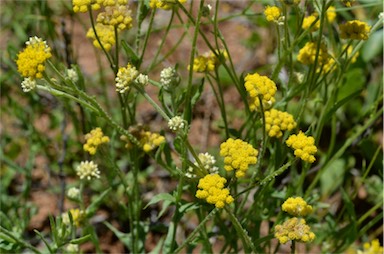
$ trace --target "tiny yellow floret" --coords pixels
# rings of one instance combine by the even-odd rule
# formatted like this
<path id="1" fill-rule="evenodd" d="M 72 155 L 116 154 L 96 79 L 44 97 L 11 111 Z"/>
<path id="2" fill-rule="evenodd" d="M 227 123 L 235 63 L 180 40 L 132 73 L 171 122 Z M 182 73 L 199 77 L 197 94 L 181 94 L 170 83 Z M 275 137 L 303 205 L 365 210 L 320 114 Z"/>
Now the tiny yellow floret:
<path id="1" fill-rule="evenodd" d="M 101 6 L 100 4 L 104 1 L 102 0 L 72 0 L 73 10 L 76 14 L 76 12 L 81 12 L 83 13 L 88 11 L 88 6 L 91 6 L 91 9 L 94 10 L 98 10 L 102 7 Z"/>
<path id="2" fill-rule="evenodd" d="M 149 152 L 153 150 L 164 142 L 165 142 L 165 137 L 161 135 L 158 133 L 152 133 L 149 131 L 142 131 L 140 135 L 141 137 L 139 141 L 144 152 Z"/>
<path id="3" fill-rule="evenodd" d="M 70 225 L 70 218 L 68 213 L 70 213 L 72 218 L 73 224 L 77 227 L 79 227 L 83 221 L 85 216 L 85 212 L 76 208 L 77 209 L 71 209 L 67 212 L 62 214 L 62 220 L 65 225 Z"/>
<path id="4" fill-rule="evenodd" d="M 373 239 L 370 243 L 368 242 L 364 243 L 363 246 L 363 251 L 358 251 L 358 254 L 382 254 L 384 250 L 380 243 L 378 239 Z"/>
<path id="5" fill-rule="evenodd" d="M 300 62 L 306 65 L 314 64 L 316 58 L 317 48 L 317 44 L 314 42 L 307 42 L 304 47 L 300 49 L 297 59 Z M 328 60 L 328 53 L 326 45 L 322 42 L 320 45 L 318 56 L 318 60 L 319 64 L 325 64 Z"/>
<path id="6" fill-rule="evenodd" d="M 98 146 L 104 143 L 108 143 L 110 141 L 109 138 L 110 137 L 104 136 L 104 135 L 101 129 L 102 128 L 97 127 L 85 135 L 85 138 L 86 142 L 83 146 L 84 151 L 90 152 L 88 153 L 92 155 L 93 155 L 96 153 Z"/>
<path id="7" fill-rule="evenodd" d="M 267 6 L 264 11 L 264 14 L 267 20 L 267 21 L 272 22 L 277 22 L 279 19 L 281 15 L 281 11 L 278 7 L 274 6 Z"/>
<path id="8" fill-rule="evenodd" d="M 276 84 L 270 79 L 266 76 L 262 76 L 257 73 L 252 74 L 248 74 L 245 78 L 245 83 L 244 85 L 251 98 L 250 107 L 251 110 L 260 109 L 260 104 L 259 97 L 260 95 L 264 110 L 270 108 L 275 101 L 274 96 L 277 90 Z"/>
<path id="9" fill-rule="evenodd" d="M 215 52 L 206 52 L 205 54 L 197 56 L 194 60 L 193 69 L 194 72 L 199 72 L 199 73 L 212 71 L 216 69 L 221 63 L 220 56 L 222 56 L 223 61 L 227 59 L 228 59 L 228 53 L 224 50 L 218 50 L 214 53 Z M 188 71 L 190 68 L 190 66 L 188 66 Z"/>
<path id="10" fill-rule="evenodd" d="M 234 200 L 230 194 L 228 189 L 223 187 L 227 180 L 218 174 L 209 174 L 200 179 L 197 187 L 200 189 L 196 193 L 196 197 L 200 199 L 205 199 L 208 203 L 213 204 L 218 208 L 223 208 L 227 204 L 231 204 Z"/>
<path id="11" fill-rule="evenodd" d="M 150 0 L 149 6 L 153 9 L 159 8 L 165 10 L 170 10 L 175 6 L 177 6 L 177 2 L 180 2 L 178 3 L 182 4 L 186 2 L 186 0 Z"/>
<path id="12" fill-rule="evenodd" d="M 97 21 L 97 22 L 107 26 L 111 26 L 115 27 L 120 31 L 132 28 L 132 22 L 131 11 L 127 5 L 116 5 L 114 6 L 109 6 L 105 7 L 105 11 L 98 14 Z"/>
<path id="13" fill-rule="evenodd" d="M 336 18 L 337 14 L 336 13 L 336 8 L 334 6 L 330 6 L 327 10 L 326 13 L 327 19 L 329 23 L 333 23 L 333 22 Z"/>
<path id="14" fill-rule="evenodd" d="M 286 112 L 283 112 L 275 109 L 271 109 L 271 110 L 265 112 L 265 127 L 267 132 L 270 137 L 275 137 L 279 138 L 283 135 L 282 131 L 286 131 L 287 130 L 289 131 L 296 127 L 296 123 L 294 120 L 292 115 Z"/>
<path id="15" fill-rule="evenodd" d="M 308 205 L 304 199 L 300 197 L 289 197 L 282 205 L 282 210 L 288 213 L 293 216 L 301 216 L 299 217 L 305 216 L 313 212 L 312 206 Z"/>
<path id="16" fill-rule="evenodd" d="M 25 78 L 30 78 L 31 80 L 43 78 L 43 73 L 45 69 L 45 61 L 51 57 L 51 50 L 46 43 L 42 39 L 35 36 L 30 38 L 26 43 L 25 49 L 18 54 L 16 62 L 19 73 Z"/>
<path id="17" fill-rule="evenodd" d="M 228 140 L 220 145 L 220 155 L 224 157 L 224 162 L 225 164 L 224 169 L 227 171 L 237 170 L 235 174 L 237 178 L 245 176 L 245 174 L 250 164 L 256 164 L 257 160 L 258 151 L 246 142 L 239 139 L 235 139 L 229 138 Z"/>
<path id="18" fill-rule="evenodd" d="M 364 22 L 357 20 L 352 20 L 354 21 L 349 21 L 344 24 L 341 24 L 339 28 L 340 28 L 340 38 L 344 39 L 363 40 L 367 40 L 369 36 L 370 28 L 370 26 L 365 22 Z"/>
<path id="19" fill-rule="evenodd" d="M 305 220 L 301 218 L 294 217 L 287 220 L 281 225 L 276 225 L 275 228 L 275 236 L 279 241 L 282 244 L 284 244 L 291 240 L 302 242 L 304 242 L 304 243 L 313 241 L 315 237 L 315 235 L 311 230 L 309 226 L 307 225 Z"/>
<path id="20" fill-rule="evenodd" d="M 120 93 L 124 93 L 129 90 L 130 86 L 131 83 L 138 77 L 139 73 L 136 68 L 136 67 L 128 63 L 126 67 L 120 67 L 117 74 L 115 79 L 116 83 L 115 85 L 116 87 L 116 91 Z"/>
<path id="21" fill-rule="evenodd" d="M 310 28 L 311 33 L 312 32 L 317 31 L 320 27 L 320 21 L 316 15 L 312 14 L 312 15 L 305 17 L 302 24 L 302 27 L 305 31 L 306 30 Z"/>
<path id="22" fill-rule="evenodd" d="M 100 23 L 97 23 L 95 27 L 96 32 L 99 38 L 101 43 L 106 51 L 110 50 L 112 46 L 114 46 L 116 42 L 115 39 L 115 34 L 114 27 L 110 25 L 104 25 Z M 93 39 L 93 45 L 97 48 L 101 49 L 102 48 L 96 37 L 96 36 L 92 28 L 90 28 L 87 33 L 86 37 Z"/>
<path id="23" fill-rule="evenodd" d="M 312 163 L 316 160 L 314 156 L 314 155 L 317 151 L 317 149 L 315 145 L 314 146 L 315 140 L 314 138 L 310 136 L 306 136 L 301 130 L 298 135 L 293 134 L 287 139 L 286 143 L 288 147 L 292 147 L 294 149 L 294 153 L 296 157 L 298 157 L 307 162 Z"/>

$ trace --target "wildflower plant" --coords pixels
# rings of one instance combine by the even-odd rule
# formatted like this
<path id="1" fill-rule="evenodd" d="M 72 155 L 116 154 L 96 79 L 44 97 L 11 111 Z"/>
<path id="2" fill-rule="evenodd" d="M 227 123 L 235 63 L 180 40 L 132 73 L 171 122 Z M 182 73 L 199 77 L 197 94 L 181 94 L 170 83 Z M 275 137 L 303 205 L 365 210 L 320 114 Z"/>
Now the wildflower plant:
<path id="1" fill-rule="evenodd" d="M 382 192 L 381 119 L 383 111 L 381 46 L 383 18 L 380 2 L 317 0 L 246 1 L 230 4 L 224 1 L 156 0 L 73 0 L 60 1 L 27 1 L 21 5 L 8 1 L 0 15 L 10 40 L 2 52 L 2 136 L 0 147 L 1 175 L 0 251 L 5 252 L 64 253 L 109 252 L 112 244 L 123 253 L 276 253 L 290 251 L 340 253 L 351 249 L 358 251 L 382 251 L 381 242 L 371 240 L 382 235 L 383 202 L 376 195 Z M 10 13 L 24 9 L 29 19 Z M 107 239 L 117 239 L 120 244 L 111 243 Z"/>

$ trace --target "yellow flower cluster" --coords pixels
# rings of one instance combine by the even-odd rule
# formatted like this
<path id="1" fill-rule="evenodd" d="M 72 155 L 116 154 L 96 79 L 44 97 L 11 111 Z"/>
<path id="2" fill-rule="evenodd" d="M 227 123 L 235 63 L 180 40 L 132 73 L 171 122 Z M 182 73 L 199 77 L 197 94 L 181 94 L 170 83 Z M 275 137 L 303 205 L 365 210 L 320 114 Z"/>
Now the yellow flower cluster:
<path id="1" fill-rule="evenodd" d="M 293 216 L 305 216 L 313 212 L 312 206 L 308 205 L 304 199 L 300 197 L 290 197 L 284 202 L 282 206 L 282 210 L 288 213 Z"/>
<path id="2" fill-rule="evenodd" d="M 71 209 L 67 212 L 62 214 L 62 222 L 66 225 L 70 225 L 70 218 L 68 213 L 70 213 L 72 218 L 73 224 L 78 227 L 79 227 L 84 219 L 85 215 L 84 211 L 77 209 Z"/>
<path id="3" fill-rule="evenodd" d="M 352 20 L 354 21 L 349 21 L 344 24 L 341 24 L 339 28 L 340 28 L 340 38 L 345 39 L 363 40 L 367 40 L 369 35 L 370 30 L 370 26 L 366 23 L 358 20 Z"/>
<path id="4" fill-rule="evenodd" d="M 223 187 L 227 180 L 218 174 L 207 174 L 204 178 L 200 179 L 197 187 L 200 189 L 196 193 L 196 197 L 200 199 L 205 199 L 208 203 L 213 204 L 218 208 L 223 208 L 227 204 L 231 204 L 234 200 L 230 194 L 228 189 Z"/>
<path id="5" fill-rule="evenodd" d="M 138 77 L 139 73 L 135 67 L 135 66 L 132 65 L 128 63 L 126 67 L 120 67 L 117 74 L 116 79 L 115 77 L 116 84 L 115 84 L 117 92 L 122 93 L 126 92 L 129 88 L 130 84 Z"/>
<path id="6" fill-rule="evenodd" d="M 281 15 L 281 11 L 278 7 L 274 6 L 267 6 L 264 11 L 264 15 L 266 16 L 267 21 L 272 22 L 277 22 L 279 19 Z"/>
<path id="7" fill-rule="evenodd" d="M 250 104 L 250 109 L 253 110 L 260 108 L 259 96 L 261 97 L 264 109 L 268 109 L 275 101 L 274 96 L 277 90 L 276 84 L 270 79 L 266 76 L 262 76 L 257 73 L 252 74 L 248 74 L 245 78 L 245 87 L 250 96 L 252 100 Z"/>
<path id="8" fill-rule="evenodd" d="M 272 137 L 276 137 L 278 138 L 282 136 L 282 131 L 288 130 L 289 131 L 296 127 L 296 123 L 294 120 L 292 115 L 286 112 L 284 112 L 274 109 L 269 110 L 271 111 L 266 111 L 265 114 L 265 126 L 269 136 Z"/>
<path id="9" fill-rule="evenodd" d="M 353 2 L 355 2 L 355 0 L 342 0 L 343 4 L 347 7 L 351 7 Z"/>
<path id="10" fill-rule="evenodd" d="M 98 146 L 104 143 L 108 143 L 110 141 L 109 138 L 110 137 L 104 136 L 104 135 L 101 129 L 102 128 L 97 127 L 85 135 L 85 138 L 86 142 L 83 146 L 84 151 L 90 152 L 88 153 L 92 155 L 93 155 L 96 153 Z"/>
<path id="11" fill-rule="evenodd" d="M 91 180 L 93 176 L 95 178 L 100 178 L 100 172 L 98 169 L 98 165 L 96 164 L 92 161 L 83 161 L 77 166 L 76 170 L 77 174 L 80 178 L 80 179 L 84 179 Z"/>
<path id="12" fill-rule="evenodd" d="M 88 6 L 91 5 L 92 10 L 99 10 L 101 7 L 101 3 L 104 1 L 102 0 L 72 0 L 73 10 L 75 13 L 79 12 L 83 12 L 83 13 L 88 11 Z"/>
<path id="13" fill-rule="evenodd" d="M 305 220 L 301 218 L 294 217 L 287 220 L 281 225 L 276 225 L 275 228 L 275 236 L 279 241 L 282 244 L 284 244 L 291 240 L 293 240 L 301 242 L 310 242 L 315 238 L 315 234 L 311 231 L 310 227 L 307 225 Z"/>
<path id="14" fill-rule="evenodd" d="M 358 251 L 358 254 L 376 254 L 383 253 L 384 250 L 382 246 L 380 246 L 380 243 L 378 239 L 375 239 L 370 242 L 372 243 L 367 242 L 363 244 L 363 251 Z"/>
<path id="15" fill-rule="evenodd" d="M 349 57 L 350 57 L 353 51 L 353 47 L 351 44 L 347 49 L 347 54 L 345 54 Z M 356 54 L 352 56 L 351 60 L 351 64 L 352 63 L 356 62 L 357 58 L 359 55 L 358 51 Z M 348 45 L 343 45 L 342 49 L 345 50 L 345 49 L 347 46 Z"/>
<path id="16" fill-rule="evenodd" d="M 258 151 L 246 142 L 239 139 L 233 140 L 235 139 L 229 138 L 228 140 L 220 145 L 220 155 L 224 157 L 224 161 L 225 165 L 224 167 L 226 171 L 236 170 L 235 174 L 237 178 L 243 177 L 248 168 L 250 164 L 256 164 L 257 160 Z"/>
<path id="17" fill-rule="evenodd" d="M 297 59 L 300 62 L 307 65 L 314 64 L 316 56 L 317 48 L 317 44 L 314 42 L 307 42 L 304 47 L 300 49 Z M 321 43 L 319 50 L 318 58 L 318 62 L 321 64 L 325 64 L 328 60 L 328 53 L 326 45 L 323 43 Z"/>
<path id="18" fill-rule="evenodd" d="M 316 71 L 318 74 L 321 70 L 324 73 L 333 72 L 336 68 L 335 61 L 333 57 L 329 56 L 328 60 L 326 62 L 323 66 L 319 66 L 316 70 Z"/>
<path id="19" fill-rule="evenodd" d="M 131 11 L 127 5 L 112 5 L 114 6 L 109 6 L 105 7 L 105 11 L 98 14 L 97 18 L 97 22 L 106 26 L 111 26 L 116 27 L 120 31 L 126 29 L 130 29 L 132 26 L 132 22 Z"/>
<path id="20" fill-rule="evenodd" d="M 200 55 L 195 58 L 194 57 L 193 71 L 198 72 L 206 72 L 212 71 L 219 66 L 220 62 L 220 59 L 212 52 L 210 52 L 203 55 Z M 220 50 L 216 52 L 216 53 L 223 56 L 225 60 L 226 59 L 228 58 L 228 53 L 224 50 Z M 190 66 L 188 66 L 188 69 L 190 69 Z"/>
<path id="21" fill-rule="evenodd" d="M 126 5 L 128 2 L 128 0 L 102 0 L 102 5 L 106 7 L 109 6 L 122 5 Z"/>
<path id="22" fill-rule="evenodd" d="M 315 141 L 313 137 L 312 136 L 308 136 L 308 138 L 301 130 L 298 135 L 293 134 L 287 139 L 286 143 L 288 147 L 292 147 L 295 151 L 294 152 L 295 156 L 300 158 L 305 161 L 312 163 L 316 160 L 314 156 L 314 155 L 317 151 L 317 149 L 315 145 L 314 146 Z"/>
<path id="23" fill-rule="evenodd" d="M 45 68 L 45 61 L 51 57 L 50 48 L 41 38 L 35 37 L 31 37 L 26 43 L 26 48 L 18 54 L 16 62 L 18 71 L 23 77 L 32 79 L 38 78 L 38 79 L 43 77 L 42 73 L 44 72 Z"/>
<path id="24" fill-rule="evenodd" d="M 164 141 L 165 143 L 165 137 L 157 133 L 152 133 L 149 131 L 142 131 L 141 134 L 141 138 L 139 141 L 141 145 L 144 152 L 149 152 L 151 151 L 162 144 Z"/>
<path id="25" fill-rule="evenodd" d="M 312 32 L 317 31 L 320 27 L 320 20 L 316 17 L 318 16 L 313 14 L 309 16 L 308 16 L 303 19 L 302 28 L 302 29 L 306 30 L 310 28 L 311 27 L 310 31 Z M 317 18 L 317 22 L 316 20 Z M 313 27 L 312 25 L 313 23 Z"/>
<path id="26" fill-rule="evenodd" d="M 95 29 L 101 43 L 106 51 L 109 51 L 114 44 L 116 43 L 115 38 L 114 27 L 109 25 L 104 25 L 100 23 L 95 24 Z M 93 39 L 93 45 L 97 48 L 101 49 L 102 48 L 96 37 L 96 36 L 92 28 L 90 28 L 87 33 L 86 37 Z"/>
<path id="27" fill-rule="evenodd" d="M 328 22 L 331 23 L 336 19 L 337 13 L 336 15 L 336 10 L 334 6 L 330 6 L 326 11 L 326 14 Z"/>
<path id="28" fill-rule="evenodd" d="M 186 0 L 150 0 L 150 4 L 149 2 L 150 8 L 154 9 L 159 8 L 164 10 L 168 10 L 172 9 L 173 6 L 177 5 L 177 1 L 178 2 L 182 4 L 186 2 Z"/>

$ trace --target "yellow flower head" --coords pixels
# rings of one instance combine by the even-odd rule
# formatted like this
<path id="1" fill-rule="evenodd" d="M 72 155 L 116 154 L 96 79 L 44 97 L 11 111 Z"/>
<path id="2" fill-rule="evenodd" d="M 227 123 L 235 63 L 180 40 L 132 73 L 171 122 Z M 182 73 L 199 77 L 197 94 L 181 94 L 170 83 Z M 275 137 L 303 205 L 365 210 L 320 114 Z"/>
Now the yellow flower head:
<path id="1" fill-rule="evenodd" d="M 293 240 L 306 243 L 306 242 L 310 242 L 314 240 L 315 236 L 315 235 L 311 230 L 304 219 L 294 217 L 287 220 L 281 225 L 276 225 L 275 228 L 275 237 L 278 239 L 281 244 L 284 244 L 291 240 Z"/>
<path id="2" fill-rule="evenodd" d="M 177 1 L 178 2 L 182 4 L 186 2 L 186 0 L 150 0 L 150 4 L 149 2 L 150 8 L 154 9 L 159 8 L 165 10 L 169 10 L 173 8 L 173 7 L 177 5 Z"/>
<path id="3" fill-rule="evenodd" d="M 132 22 L 131 11 L 127 5 L 116 5 L 112 6 L 109 6 L 105 7 L 105 12 L 98 13 L 97 22 L 107 26 L 110 26 L 117 27 L 119 31 L 126 29 L 130 29 L 132 26 Z"/>
<path id="4" fill-rule="evenodd" d="M 282 131 L 288 130 L 289 131 L 296 127 L 296 123 L 294 120 L 292 115 L 286 112 L 284 112 L 274 109 L 269 110 L 271 111 L 266 111 L 265 114 L 265 124 L 266 130 L 269 136 L 272 137 L 276 137 L 278 138 L 282 136 Z"/>
<path id="5" fill-rule="evenodd" d="M 76 170 L 77 174 L 80 178 L 81 179 L 91 180 L 93 176 L 95 178 L 100 178 L 100 172 L 98 169 L 98 165 L 96 164 L 92 161 L 83 161 L 77 166 Z"/>
<path id="6" fill-rule="evenodd" d="M 307 65 L 314 64 L 316 57 L 317 48 L 317 44 L 314 42 L 307 42 L 304 47 L 300 49 L 297 59 L 300 62 Z M 319 50 L 318 56 L 318 60 L 319 64 L 325 64 L 328 60 L 328 53 L 326 45 L 323 43 L 321 43 Z"/>
<path id="7" fill-rule="evenodd" d="M 136 67 L 128 63 L 126 67 L 120 67 L 118 71 L 117 75 L 115 79 L 116 83 L 116 91 L 120 93 L 122 93 L 126 92 L 129 88 L 131 83 L 138 77 L 139 73 L 136 68 Z"/>
<path id="8" fill-rule="evenodd" d="M 128 0 L 100 0 L 102 1 L 102 5 L 106 7 L 109 6 L 124 5 L 128 4 Z"/>
<path id="9" fill-rule="evenodd" d="M 26 43 L 25 49 L 18 54 L 16 62 L 18 71 L 23 77 L 33 79 L 37 78 L 38 79 L 43 77 L 42 73 L 44 72 L 45 68 L 45 61 L 51 57 L 51 50 L 48 46 L 45 41 L 40 38 L 36 37 L 31 37 Z"/>
<path id="10" fill-rule="evenodd" d="M 335 63 L 336 63 L 333 57 L 329 56 L 327 61 L 325 62 L 323 66 L 319 66 L 316 70 L 317 73 L 321 72 L 320 71 L 324 74 L 326 73 L 335 71 L 337 66 Z"/>
<path id="11" fill-rule="evenodd" d="M 228 140 L 220 145 L 220 155 L 224 157 L 224 161 L 225 165 L 224 167 L 226 171 L 236 170 L 236 177 L 239 178 L 244 176 L 250 164 L 256 164 L 257 160 L 258 151 L 246 142 L 239 139 L 235 139 L 229 138 Z"/>
<path id="12" fill-rule="evenodd" d="M 90 133 L 87 133 L 85 136 L 86 143 L 83 146 L 84 151 L 90 152 L 88 153 L 92 155 L 93 155 L 96 153 L 98 146 L 104 143 L 108 143 L 109 141 L 109 137 L 105 136 L 104 135 L 101 129 L 101 128 L 98 127 L 90 131 Z"/>
<path id="13" fill-rule="evenodd" d="M 316 15 L 312 14 L 312 15 L 305 17 L 302 24 L 302 29 L 306 30 L 310 28 L 311 27 L 310 31 L 312 32 L 317 31 L 320 27 L 320 22 Z M 317 22 L 316 20 L 317 18 Z"/>
<path id="14" fill-rule="evenodd" d="M 101 43 L 106 51 L 109 51 L 114 44 L 115 46 L 115 38 L 114 27 L 109 25 L 104 25 L 100 23 L 97 23 L 95 27 L 96 32 L 99 38 Z M 87 33 L 86 36 L 89 38 L 93 39 L 93 45 L 97 48 L 101 49 L 101 46 L 97 39 L 95 34 L 92 28 L 90 28 Z"/>
<path id="15" fill-rule="evenodd" d="M 165 143 L 165 137 L 157 133 L 152 133 L 148 131 L 142 131 L 140 135 L 141 137 L 139 141 L 141 145 L 144 152 L 149 152 L 151 151 L 162 144 L 164 141 Z"/>
<path id="16" fill-rule="evenodd" d="M 262 76 L 257 73 L 252 74 L 248 74 L 245 78 L 245 87 L 249 94 L 251 98 L 250 109 L 253 110 L 260 108 L 259 96 L 261 96 L 262 101 L 264 109 L 268 109 L 275 101 L 274 96 L 277 90 L 276 84 L 270 79 L 266 76 Z"/>
<path id="17" fill-rule="evenodd" d="M 380 243 L 378 239 L 375 239 L 370 242 L 372 243 L 367 242 L 363 244 L 363 251 L 361 252 L 358 251 L 358 253 L 365 254 L 376 254 L 383 253 L 383 249 L 384 250 L 382 246 L 380 246 Z"/>
<path id="18" fill-rule="evenodd" d="M 340 24 L 340 38 L 345 39 L 363 40 L 367 40 L 369 35 L 370 30 L 370 26 L 365 22 L 364 22 L 357 20 L 352 20 L 354 21 L 349 21 L 344 24 Z"/>
<path id="19" fill-rule="evenodd" d="M 316 160 L 314 156 L 314 155 L 317 151 L 317 149 L 315 145 L 314 146 L 315 141 L 313 137 L 309 136 L 307 137 L 301 130 L 298 135 L 293 134 L 287 139 L 286 143 L 288 147 L 292 147 L 294 149 L 294 153 L 296 157 L 298 157 L 307 162 L 312 163 Z"/>
<path id="20" fill-rule="evenodd" d="M 78 12 L 83 12 L 83 13 L 88 11 L 88 6 L 91 5 L 92 10 L 97 10 L 101 8 L 101 6 L 100 4 L 104 1 L 102 0 L 72 0 L 73 10 L 75 13 Z"/>
<path id="21" fill-rule="evenodd" d="M 234 200 L 230 194 L 228 189 L 223 187 L 227 180 L 218 174 L 207 174 L 204 178 L 200 179 L 197 187 L 200 189 L 196 193 L 196 197 L 200 199 L 205 199 L 208 203 L 213 204 L 218 208 L 223 208 L 227 204 L 231 204 Z"/>
<path id="22" fill-rule="evenodd" d="M 326 13 L 327 19 L 329 23 L 331 23 L 336 19 L 337 13 L 336 15 L 336 10 L 334 6 L 330 6 L 327 10 Z"/>
<path id="23" fill-rule="evenodd" d="M 80 226 L 84 219 L 85 215 L 84 211 L 77 209 L 71 209 L 67 212 L 62 214 L 62 220 L 65 225 L 70 225 L 70 218 L 68 213 L 70 213 L 72 218 L 73 224 L 78 227 Z"/>
<path id="24" fill-rule="evenodd" d="M 208 52 L 203 55 L 200 55 L 195 58 L 194 57 L 193 71 L 198 72 L 207 72 L 215 70 L 220 64 L 221 63 L 219 58 L 212 52 Z M 219 50 L 215 52 L 219 55 L 222 55 L 224 59 L 228 59 L 228 53 L 224 50 Z M 188 66 L 188 71 L 190 68 L 190 66 Z"/>
<path id="25" fill-rule="evenodd" d="M 304 199 L 300 197 L 289 197 L 282 205 L 282 210 L 288 213 L 293 216 L 305 216 L 313 212 L 312 206 L 308 205 Z"/>
<path id="26" fill-rule="evenodd" d="M 279 19 L 281 15 L 281 11 L 278 7 L 274 6 L 267 6 L 264 11 L 264 15 L 266 16 L 267 21 L 272 22 L 277 22 Z"/>
<path id="27" fill-rule="evenodd" d="M 353 51 L 353 47 L 354 46 L 350 45 L 347 50 L 346 54 L 348 57 L 349 58 L 351 58 L 351 62 L 352 63 L 356 62 L 357 58 L 359 55 L 358 51 L 354 56 L 353 54 L 352 59 L 351 56 L 351 55 Z M 342 49 L 345 50 L 345 49 L 347 46 L 348 45 L 343 45 Z"/>

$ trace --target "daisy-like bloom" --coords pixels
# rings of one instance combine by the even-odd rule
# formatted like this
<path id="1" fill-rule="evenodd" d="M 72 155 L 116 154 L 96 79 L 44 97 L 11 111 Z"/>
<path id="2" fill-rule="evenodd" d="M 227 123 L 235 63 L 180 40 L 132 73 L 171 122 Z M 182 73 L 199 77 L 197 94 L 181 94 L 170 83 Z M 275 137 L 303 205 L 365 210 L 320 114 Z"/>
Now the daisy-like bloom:
<path id="1" fill-rule="evenodd" d="M 67 195 L 69 198 L 76 199 L 79 197 L 80 193 L 80 189 L 75 187 L 71 187 L 67 192 Z"/>
<path id="2" fill-rule="evenodd" d="M 75 13 L 79 12 L 83 12 L 83 13 L 88 11 L 88 6 L 91 5 L 92 10 L 99 10 L 101 7 L 101 3 L 104 1 L 102 0 L 72 0 L 73 10 Z"/>
<path id="3" fill-rule="evenodd" d="M 69 211 L 70 214 L 71 214 L 72 220 L 74 225 L 78 227 L 80 226 L 83 220 L 85 215 L 84 211 L 77 209 L 70 209 L 68 212 L 67 212 L 62 214 L 62 222 L 66 225 L 70 225 L 70 218 L 68 214 Z"/>
<path id="4" fill-rule="evenodd" d="M 305 216 L 313 212 L 312 206 L 308 205 L 304 199 L 300 197 L 289 197 L 282 205 L 282 210 L 288 213 L 293 216 L 298 216 L 300 217 Z"/>
<path id="5" fill-rule="evenodd" d="M 294 149 L 294 153 L 296 157 L 298 157 L 307 162 L 312 163 L 316 160 L 314 156 L 314 155 L 317 151 L 317 149 L 315 145 L 314 146 L 315 141 L 313 137 L 311 136 L 306 136 L 301 130 L 298 135 L 292 134 L 286 141 L 286 143 L 288 147 L 292 147 Z"/>
<path id="6" fill-rule="evenodd" d="M 154 9 L 159 8 L 165 10 L 170 10 L 175 6 L 177 6 L 177 2 L 181 3 L 182 4 L 186 2 L 186 0 L 150 0 L 150 4 L 149 2 L 150 8 Z"/>
<path id="7" fill-rule="evenodd" d="M 230 138 L 225 142 L 220 145 L 220 155 L 224 157 L 224 162 L 225 164 L 224 169 L 227 171 L 237 170 L 235 174 L 237 178 L 243 177 L 245 174 L 250 164 L 256 164 L 257 160 L 258 151 L 246 142 L 239 139 L 234 140 L 234 139 Z"/>
<path id="8" fill-rule="evenodd" d="M 123 93 L 129 90 L 130 86 L 131 83 L 138 77 L 139 73 L 136 68 L 136 67 L 128 63 L 126 67 L 120 67 L 118 71 L 117 75 L 115 79 L 116 83 L 116 91 L 120 93 Z"/>
<path id="9" fill-rule="evenodd" d="M 185 125 L 185 123 L 184 119 L 179 116 L 175 116 L 168 121 L 168 125 L 169 129 L 173 131 L 173 132 L 177 132 L 179 130 L 184 129 Z"/>
<path id="10" fill-rule="evenodd" d="M 251 98 L 250 109 L 253 110 L 260 108 L 259 96 L 261 96 L 262 101 L 264 110 L 270 108 L 275 101 L 274 96 L 277 90 L 276 84 L 270 79 L 266 76 L 262 76 L 257 73 L 252 74 L 248 74 L 245 78 L 245 87 Z"/>
<path id="11" fill-rule="evenodd" d="M 91 180 L 93 178 L 100 178 L 100 172 L 98 169 L 98 165 L 96 164 L 92 161 L 83 161 L 77 166 L 76 170 L 77 174 L 80 178 L 81 179 Z"/>
<path id="12" fill-rule="evenodd" d="M 267 20 L 267 21 L 272 22 L 277 22 L 279 19 L 281 15 L 281 10 L 276 6 L 267 6 L 264 11 L 264 14 Z"/>
<path id="13" fill-rule="evenodd" d="M 197 187 L 200 189 L 196 193 L 196 197 L 200 199 L 205 199 L 208 203 L 213 204 L 218 208 L 223 208 L 227 204 L 231 204 L 234 200 L 230 194 L 228 189 L 224 188 L 224 184 L 228 181 L 226 179 L 217 174 L 207 174 L 204 178 L 200 179 Z"/>
<path id="14" fill-rule="evenodd" d="M 28 92 L 34 89 L 35 89 L 36 85 L 36 80 L 29 77 L 26 77 L 21 83 L 21 85 L 23 92 Z"/>
<path id="15" fill-rule="evenodd" d="M 168 90 L 178 83 L 179 79 L 179 77 L 176 71 L 173 67 L 167 67 L 162 70 L 160 74 L 160 82 L 166 90 Z"/>
<path id="16" fill-rule="evenodd" d="M 282 245 L 292 240 L 307 243 L 305 242 L 310 242 L 315 239 L 315 234 L 311 231 L 310 226 L 307 225 L 305 220 L 301 218 L 294 217 L 287 220 L 281 225 L 276 225 L 275 228 L 275 236 L 279 241 Z"/>
<path id="17" fill-rule="evenodd" d="M 326 14 L 328 22 L 331 23 L 336 19 L 337 13 L 336 15 L 336 10 L 334 6 L 330 6 L 326 11 Z"/>
<path id="18" fill-rule="evenodd" d="M 93 155 L 96 153 L 98 146 L 104 143 L 108 143 L 110 141 L 109 138 L 110 137 L 104 136 L 104 135 L 101 129 L 102 128 L 97 127 L 85 135 L 85 138 L 86 142 L 83 146 L 84 151 L 90 152 L 88 153 L 92 155 Z"/>
<path id="19" fill-rule="evenodd" d="M 304 47 L 300 49 L 297 59 L 298 59 L 298 61 L 306 65 L 314 64 L 316 57 L 317 48 L 317 44 L 314 42 L 307 42 Z M 328 51 L 326 45 L 322 42 L 319 49 L 318 60 L 319 64 L 325 64 L 328 60 Z"/>
<path id="20" fill-rule="evenodd" d="M 98 14 L 97 21 L 97 22 L 107 26 L 110 26 L 117 27 L 119 31 L 132 28 L 132 22 L 131 11 L 128 6 L 129 5 L 116 5 L 112 6 L 109 6 L 105 7 L 105 11 Z"/>
<path id="21" fill-rule="evenodd" d="M 153 150 L 160 145 L 165 142 L 165 137 L 161 135 L 158 133 L 152 133 L 148 131 L 142 131 L 140 135 L 141 137 L 139 141 L 144 152 L 149 152 Z"/>
<path id="22" fill-rule="evenodd" d="M 370 29 L 371 27 L 365 22 L 357 20 L 352 20 L 354 21 L 349 21 L 344 24 L 341 24 L 339 28 L 340 28 L 340 38 L 345 39 L 363 40 L 367 40 L 369 36 Z"/>
<path id="23" fill-rule="evenodd" d="M 48 46 L 46 42 L 36 36 L 31 38 L 26 42 L 26 46 L 23 51 L 19 52 L 17 56 L 16 65 L 17 63 L 18 72 L 25 78 L 35 79 L 39 79 L 43 77 L 43 73 L 45 69 L 45 61 L 51 57 L 51 50 Z"/>
<path id="24" fill-rule="evenodd" d="M 296 123 L 294 120 L 292 115 L 286 112 L 284 112 L 274 109 L 269 110 L 271 111 L 266 111 L 265 114 L 265 119 L 266 125 L 265 123 L 266 130 L 269 136 L 271 137 L 275 137 L 279 138 L 283 135 L 282 131 L 286 131 L 287 130 L 289 131 L 296 127 Z"/>
<path id="25" fill-rule="evenodd" d="M 114 46 L 116 42 L 115 39 L 115 34 L 114 27 L 109 25 L 104 25 L 100 23 L 97 23 L 95 27 L 96 32 L 99 38 L 101 43 L 106 51 L 110 50 L 112 46 Z M 101 49 L 102 48 L 96 37 L 96 36 L 92 28 L 90 28 L 87 33 L 86 37 L 93 39 L 93 45 L 97 48 Z"/>
<path id="26" fill-rule="evenodd" d="M 320 21 L 317 17 L 316 15 L 312 14 L 312 15 L 305 17 L 302 24 L 302 29 L 306 30 L 310 28 L 311 27 L 310 31 L 312 32 L 317 31 L 320 27 Z M 316 20 L 317 18 L 317 22 Z"/>

